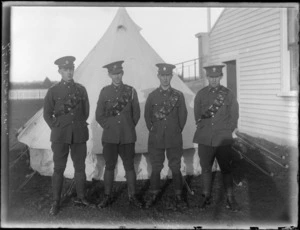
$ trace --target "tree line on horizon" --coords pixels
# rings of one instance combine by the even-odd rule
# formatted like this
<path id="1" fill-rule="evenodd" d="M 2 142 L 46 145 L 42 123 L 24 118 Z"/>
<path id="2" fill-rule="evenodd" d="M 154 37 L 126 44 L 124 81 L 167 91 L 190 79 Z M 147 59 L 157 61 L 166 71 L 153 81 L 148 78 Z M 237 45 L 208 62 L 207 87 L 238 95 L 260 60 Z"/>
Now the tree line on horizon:
<path id="1" fill-rule="evenodd" d="M 40 81 L 26 82 L 10 82 L 9 85 L 9 89 L 47 89 L 53 85 L 54 84 L 58 82 L 59 81 L 51 81 L 47 76 L 44 81 Z"/>

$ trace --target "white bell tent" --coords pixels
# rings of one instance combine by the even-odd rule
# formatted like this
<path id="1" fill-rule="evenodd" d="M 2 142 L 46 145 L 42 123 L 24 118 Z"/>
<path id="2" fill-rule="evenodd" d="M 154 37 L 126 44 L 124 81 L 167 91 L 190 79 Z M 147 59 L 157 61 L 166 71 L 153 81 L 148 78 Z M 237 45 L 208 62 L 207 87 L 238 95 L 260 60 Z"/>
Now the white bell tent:
<path id="1" fill-rule="evenodd" d="M 88 121 L 90 138 L 87 143 L 88 149 L 88 155 L 86 159 L 86 168 L 87 180 L 96 179 L 103 179 L 105 164 L 102 154 L 102 146 L 101 141 L 102 129 L 95 119 L 95 113 L 98 97 L 101 89 L 106 85 L 111 84 L 111 80 L 108 76 L 107 71 L 103 66 L 114 61 L 124 60 L 123 66 L 124 70 L 123 82 L 134 87 L 137 91 L 141 110 L 141 117 L 136 127 L 137 137 L 136 148 L 135 167 L 137 174 L 137 179 L 149 179 L 151 172 L 151 166 L 147 151 L 148 132 L 144 118 L 144 108 L 145 102 L 149 93 L 159 86 L 156 63 L 165 62 L 162 59 L 140 34 L 140 28 L 132 21 L 124 7 L 119 9 L 111 24 L 103 36 L 82 62 L 76 69 L 74 75 L 74 80 L 86 87 L 88 93 L 90 104 L 90 115 Z M 51 150 L 50 135 L 50 130 L 43 118 L 43 109 L 40 109 L 18 132 L 18 140 L 29 147 L 31 167 L 42 175 L 51 176 L 53 172 L 53 154 Z M 198 154 L 192 141 L 195 130 L 195 124 L 193 112 L 193 100 L 195 95 L 181 80 L 178 76 L 174 75 L 171 83 L 172 87 L 183 92 L 188 110 L 188 117 L 186 125 L 183 131 L 183 141 L 184 155 L 181 170 L 184 175 L 188 174 L 199 175 L 201 171 Z M 115 180 L 120 181 L 125 181 L 125 173 L 121 159 L 119 156 L 115 174 Z M 73 178 L 74 174 L 74 170 L 72 161 L 69 155 L 68 161 L 64 176 L 68 178 Z M 168 168 L 166 159 L 161 175 L 162 178 L 171 177 L 171 172 Z"/>

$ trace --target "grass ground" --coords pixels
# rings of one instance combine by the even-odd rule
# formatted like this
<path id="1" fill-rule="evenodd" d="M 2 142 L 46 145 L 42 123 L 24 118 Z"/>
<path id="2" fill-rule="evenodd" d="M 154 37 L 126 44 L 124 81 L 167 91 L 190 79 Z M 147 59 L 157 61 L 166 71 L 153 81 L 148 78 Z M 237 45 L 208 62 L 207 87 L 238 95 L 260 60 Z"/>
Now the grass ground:
<path id="1" fill-rule="evenodd" d="M 201 176 L 189 176 L 185 178 L 195 194 L 191 195 L 185 189 L 184 194 L 190 208 L 184 211 L 174 211 L 165 209 L 173 198 L 172 180 L 162 180 L 162 196 L 158 203 L 150 209 L 140 209 L 128 206 L 126 182 L 114 182 L 114 189 L 115 202 L 110 206 L 102 211 L 92 207 L 84 207 L 73 205 L 72 198 L 76 196 L 74 188 L 64 200 L 61 212 L 56 217 L 48 216 L 51 200 L 51 178 L 35 174 L 29 182 L 21 189 L 18 188 L 33 172 L 30 166 L 29 156 L 25 154 L 14 166 L 9 168 L 9 192 L 7 212 L 8 219 L 5 223 L 1 223 L 2 227 L 34 227 L 99 228 L 191 228 L 199 226 L 203 228 L 238 228 L 243 229 L 258 226 L 265 228 L 289 227 L 297 225 L 296 215 L 298 199 L 297 160 L 294 156 L 297 152 L 286 146 L 279 146 L 261 139 L 254 138 L 244 134 L 248 140 L 262 145 L 271 150 L 278 156 L 285 156 L 285 159 L 275 158 L 283 164 L 288 164 L 290 168 L 284 168 L 275 163 L 257 149 L 244 145 L 237 145 L 238 149 L 246 156 L 254 161 L 262 168 L 275 175 L 266 175 L 236 153 L 234 164 L 234 178 L 235 182 L 234 191 L 241 210 L 236 213 L 228 211 L 225 207 L 225 200 L 222 182 L 222 176 L 220 172 L 214 172 L 213 193 L 213 204 L 205 211 L 200 211 L 197 206 L 201 200 L 202 180 Z M 36 111 L 42 107 L 42 101 L 11 101 L 9 112 L 9 132 L 10 148 L 16 144 L 15 131 L 25 123 Z M 93 203 L 98 203 L 103 197 L 104 188 L 103 181 L 86 182 L 88 199 Z M 149 188 L 149 180 L 139 180 L 137 184 L 138 197 L 143 200 Z M 24 149 L 25 145 L 19 144 L 9 154 L 10 163 L 14 161 Z M 68 189 L 72 181 L 66 178 L 64 185 L 64 193 Z"/>

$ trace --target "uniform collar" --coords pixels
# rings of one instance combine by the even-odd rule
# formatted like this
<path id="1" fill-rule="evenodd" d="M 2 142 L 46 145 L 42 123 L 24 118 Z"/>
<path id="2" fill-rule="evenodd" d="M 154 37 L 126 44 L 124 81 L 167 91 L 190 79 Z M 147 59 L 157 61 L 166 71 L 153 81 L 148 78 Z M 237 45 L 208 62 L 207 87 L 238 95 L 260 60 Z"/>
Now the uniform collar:
<path id="1" fill-rule="evenodd" d="M 160 86 L 158 89 L 160 93 L 170 93 L 172 91 L 172 87 L 171 86 L 166 90 L 165 90 Z"/>
<path id="2" fill-rule="evenodd" d="M 116 90 L 118 90 L 122 88 L 124 84 L 123 83 L 122 81 L 121 84 L 118 86 L 117 86 L 112 83 L 111 84 L 112 87 Z"/>
<path id="3" fill-rule="evenodd" d="M 64 85 L 68 85 L 66 86 L 70 85 L 74 85 L 75 83 L 73 79 L 68 82 L 63 80 L 62 78 L 61 83 Z"/>
<path id="4" fill-rule="evenodd" d="M 221 86 L 222 85 L 218 85 L 220 86 L 214 87 L 209 86 L 208 88 L 209 92 L 212 92 L 213 93 L 219 90 Z"/>

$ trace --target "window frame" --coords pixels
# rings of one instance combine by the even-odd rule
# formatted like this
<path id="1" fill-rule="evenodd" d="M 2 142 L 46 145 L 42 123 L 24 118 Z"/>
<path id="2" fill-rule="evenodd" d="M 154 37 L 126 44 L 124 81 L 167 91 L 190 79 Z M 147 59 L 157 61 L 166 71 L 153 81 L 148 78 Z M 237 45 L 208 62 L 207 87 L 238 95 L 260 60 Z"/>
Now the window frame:
<path id="1" fill-rule="evenodd" d="M 291 63 L 292 65 L 291 58 L 291 52 L 289 48 L 288 33 L 288 12 L 287 8 L 284 8 L 280 10 L 280 18 L 281 24 L 280 28 L 281 32 L 281 91 L 276 95 L 279 96 L 284 96 L 293 97 L 298 96 L 298 90 L 291 90 Z"/>

